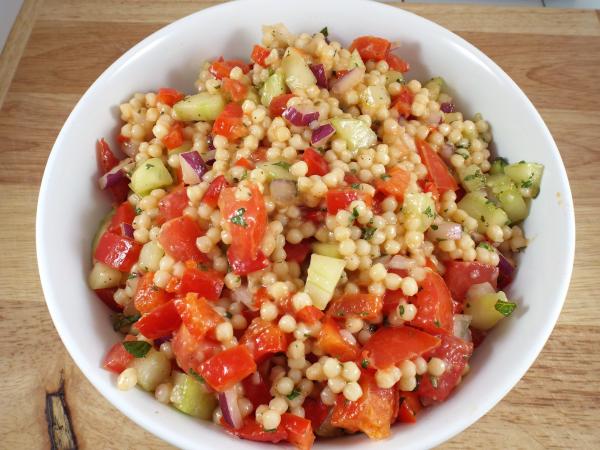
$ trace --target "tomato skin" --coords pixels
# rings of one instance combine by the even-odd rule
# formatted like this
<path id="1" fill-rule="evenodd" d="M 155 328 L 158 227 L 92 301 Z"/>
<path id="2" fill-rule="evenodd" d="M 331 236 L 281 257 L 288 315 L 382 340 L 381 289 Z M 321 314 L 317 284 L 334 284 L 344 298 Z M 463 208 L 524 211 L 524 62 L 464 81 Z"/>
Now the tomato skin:
<path id="1" fill-rule="evenodd" d="M 252 259 L 245 259 L 229 248 L 227 252 L 228 263 L 233 273 L 237 275 L 245 275 L 262 269 L 268 266 L 270 263 L 262 251 L 259 250 L 256 257 Z"/>
<path id="2" fill-rule="evenodd" d="M 321 224 L 325 219 L 326 214 L 325 213 L 326 211 L 317 208 L 301 207 L 302 216 L 304 220 L 310 221 L 316 224 Z"/>
<path id="3" fill-rule="evenodd" d="M 410 66 L 408 62 L 397 56 L 392 53 L 388 53 L 385 59 L 391 69 L 399 72 L 404 73 L 410 70 Z"/>
<path id="4" fill-rule="evenodd" d="M 204 233 L 197 221 L 187 216 L 182 216 L 170 220 L 163 224 L 158 240 L 166 253 L 177 261 L 183 261 L 192 260 L 198 262 L 206 262 L 208 258 L 196 247 L 196 239 L 204 234 Z"/>
<path id="5" fill-rule="evenodd" d="M 317 341 L 318 345 L 325 353 L 338 358 L 342 362 L 354 360 L 358 357 L 360 351 L 359 347 L 355 344 L 354 345 L 345 341 L 340 333 L 340 329 L 336 322 L 330 317 L 326 317 L 323 321 L 323 325 L 319 333 Z"/>
<path id="6" fill-rule="evenodd" d="M 453 334 L 453 310 L 451 294 L 442 277 L 438 274 L 428 270 L 426 276 L 421 285 L 422 289 L 418 292 L 412 303 L 417 307 L 417 315 L 410 323 L 414 326 L 432 334 Z"/>
<path id="7" fill-rule="evenodd" d="M 241 101 L 245 99 L 248 93 L 248 87 L 239 81 L 228 78 L 223 78 L 222 87 L 223 91 L 228 94 L 233 101 L 237 102 Z"/>
<path id="8" fill-rule="evenodd" d="M 384 315 L 388 315 L 392 313 L 398 306 L 402 301 L 408 302 L 408 298 L 404 295 L 400 289 L 394 291 L 390 290 L 386 290 L 383 300 L 382 312 Z"/>
<path id="9" fill-rule="evenodd" d="M 399 399 L 398 391 L 393 388 L 384 389 L 378 387 L 373 373 L 363 370 L 359 382 L 364 394 L 356 401 L 347 401 L 343 395 L 338 395 L 336 401 L 331 419 L 331 424 L 351 432 L 362 431 L 372 439 L 382 439 L 390 436 L 390 426 L 393 422 L 397 414 Z"/>
<path id="10" fill-rule="evenodd" d="M 102 289 L 98 289 L 94 290 L 98 298 L 107 306 L 113 311 L 117 312 L 121 312 L 123 309 L 123 307 L 115 302 L 114 298 L 114 294 L 117 288 L 106 288 Z"/>
<path id="11" fill-rule="evenodd" d="M 202 202 L 214 208 L 217 206 L 219 198 L 221 192 L 224 188 L 229 187 L 229 184 L 223 175 L 218 175 L 211 183 L 205 194 L 202 199 Z"/>
<path id="12" fill-rule="evenodd" d="M 117 234 L 121 234 L 121 224 L 126 224 L 131 225 L 136 215 L 135 210 L 131 204 L 127 200 L 118 206 L 115 210 L 115 212 L 111 219 L 109 230 Z"/>
<path id="13" fill-rule="evenodd" d="M 134 304 L 136 309 L 143 314 L 149 313 L 158 307 L 166 303 L 170 300 L 170 296 L 162 289 L 156 286 L 153 280 L 154 276 L 154 272 L 148 272 L 141 277 L 138 281 L 136 291 L 134 295 Z"/>
<path id="14" fill-rule="evenodd" d="M 325 315 L 322 311 L 312 305 L 308 305 L 296 312 L 296 317 L 298 321 L 303 322 L 310 325 L 314 324 L 320 321 Z"/>
<path id="15" fill-rule="evenodd" d="M 255 409 L 262 404 L 268 404 L 272 398 L 269 384 L 265 382 L 260 372 L 255 372 L 255 373 L 245 378 L 242 382 L 244 390 L 244 396 L 251 401 Z"/>
<path id="16" fill-rule="evenodd" d="M 188 330 L 195 338 L 200 339 L 204 338 L 208 333 L 212 333 L 215 327 L 224 321 L 224 320 L 212 307 L 205 299 L 194 293 L 189 293 L 182 297 L 178 297 L 174 300 L 175 306 L 181 317 L 183 322 Z"/>
<path id="17" fill-rule="evenodd" d="M 372 203 L 372 198 L 363 192 L 352 188 L 338 188 L 336 189 L 329 190 L 326 196 L 326 200 L 327 210 L 329 214 L 336 214 L 339 210 L 348 208 L 353 201 L 358 200 L 362 200 L 370 207 Z"/>
<path id="18" fill-rule="evenodd" d="M 330 407 L 326 405 L 322 402 L 320 398 L 316 398 L 307 397 L 302 405 L 305 410 L 305 417 L 311 421 L 314 430 L 318 430 L 321 425 L 326 419 L 330 411 Z"/>
<path id="19" fill-rule="evenodd" d="M 306 258 L 311 251 L 311 240 L 304 240 L 297 244 L 293 244 L 286 242 L 284 249 L 286 253 L 286 261 L 293 261 L 301 264 Z"/>
<path id="20" fill-rule="evenodd" d="M 285 440 L 291 443 L 300 450 L 310 450 L 315 438 L 310 421 L 301 417 L 293 415 L 289 413 L 284 413 L 281 417 L 281 421 L 277 429 L 267 431 L 251 417 L 246 417 L 241 428 L 235 429 L 228 424 L 222 419 L 221 423 L 227 432 L 243 439 L 260 442 L 264 442 L 277 443 Z"/>
<path id="21" fill-rule="evenodd" d="M 357 50 L 364 61 L 370 60 L 379 61 L 385 59 L 388 55 L 391 45 L 389 41 L 385 39 L 373 36 L 362 36 L 355 39 L 349 47 L 349 51 L 351 52 L 355 49 Z"/>
<path id="22" fill-rule="evenodd" d="M 344 320 L 348 317 L 357 317 L 369 321 L 378 318 L 381 313 L 383 305 L 382 298 L 372 294 L 359 293 L 357 294 L 346 294 L 333 300 L 326 311 L 328 316 Z"/>
<path id="23" fill-rule="evenodd" d="M 423 162 L 427 168 L 428 176 L 435 184 L 440 194 L 442 194 L 449 190 L 453 191 L 457 191 L 459 187 L 457 181 L 451 173 L 448 167 L 438 153 L 434 151 L 428 143 L 419 139 L 415 139 L 416 146 Z"/>
<path id="24" fill-rule="evenodd" d="M 215 271 L 204 271 L 194 268 L 187 268 L 182 275 L 179 290 L 180 294 L 186 294 L 190 292 L 196 293 L 209 300 L 219 300 L 224 284 L 223 276 L 219 273 Z"/>
<path id="25" fill-rule="evenodd" d="M 273 98 L 269 106 L 269 113 L 272 118 L 274 118 L 282 115 L 283 111 L 287 108 L 287 101 L 295 95 L 291 94 L 282 94 Z"/>
<path id="26" fill-rule="evenodd" d="M 124 347 L 122 342 L 118 342 L 111 347 L 105 357 L 103 361 L 102 367 L 107 370 L 119 374 L 125 370 L 130 362 L 134 359 L 134 356 L 129 353 Z"/>
<path id="27" fill-rule="evenodd" d="M 235 141 L 242 137 L 248 135 L 248 131 L 242 121 L 243 112 L 240 105 L 236 103 L 229 103 L 214 121 L 212 131 L 213 135 L 221 135 L 225 137 L 230 141 Z"/>
<path id="28" fill-rule="evenodd" d="M 240 438 L 253 441 L 277 443 L 287 439 L 287 434 L 281 425 L 276 430 L 270 431 L 265 431 L 261 425 L 257 423 L 255 419 L 249 416 L 244 419 L 242 427 L 238 429 L 233 428 L 222 419 L 221 422 L 222 426 L 231 434 Z"/>
<path id="29" fill-rule="evenodd" d="M 294 445 L 300 450 L 310 450 L 315 439 L 311 421 L 302 417 L 288 413 L 284 413 L 281 417 L 281 421 L 280 426 L 287 432 L 287 441 Z"/>
<path id="30" fill-rule="evenodd" d="M 240 158 L 235 162 L 234 166 L 239 166 L 244 168 L 248 170 L 250 170 L 254 169 L 255 166 L 254 165 L 249 159 L 245 158 Z"/>
<path id="31" fill-rule="evenodd" d="M 361 360 L 369 360 L 368 369 L 384 369 L 408 359 L 413 359 L 428 351 L 432 350 L 440 344 L 440 339 L 414 328 L 407 326 L 399 327 L 384 327 L 377 330 L 366 343 L 362 350 Z"/>
<path id="32" fill-rule="evenodd" d="M 436 211 L 440 211 L 440 193 L 435 183 L 429 180 L 419 180 L 418 183 L 421 188 L 425 193 L 430 192 L 435 203 L 436 207 Z"/>
<path id="33" fill-rule="evenodd" d="M 218 79 L 220 80 L 226 77 L 229 77 L 231 70 L 235 67 L 240 67 L 244 73 L 249 73 L 250 68 L 247 64 L 240 60 L 225 60 L 221 57 L 213 62 L 209 68 L 209 72 Z"/>
<path id="34" fill-rule="evenodd" d="M 430 376 L 424 376 L 420 381 L 417 392 L 420 397 L 423 404 L 427 405 L 444 401 L 450 394 L 457 384 L 467 363 L 471 356 L 473 351 L 473 344 L 451 335 L 441 335 L 441 345 L 432 351 L 423 356 L 427 358 L 437 357 L 445 361 L 446 365 L 446 369 L 442 376 L 437 377 L 437 387 L 433 386 Z"/>
<path id="35" fill-rule="evenodd" d="M 136 328 L 146 337 L 150 339 L 157 339 L 169 335 L 180 327 L 182 321 L 173 301 L 169 301 L 146 314 L 136 322 Z"/>
<path id="36" fill-rule="evenodd" d="M 265 68 L 268 65 L 264 62 L 269 55 L 271 51 L 259 45 L 254 45 L 253 50 L 251 56 L 251 60 Z"/>
<path id="37" fill-rule="evenodd" d="M 183 133 L 181 123 L 176 122 L 171 125 L 168 133 L 162 140 L 168 150 L 175 149 L 183 144 Z"/>
<path id="38" fill-rule="evenodd" d="M 176 332 L 171 340 L 172 349 L 177 363 L 186 373 L 193 369 L 197 372 L 200 364 L 221 350 L 221 344 L 208 339 L 198 339 L 192 335 L 183 323 Z"/>
<path id="39" fill-rule="evenodd" d="M 124 237 L 112 232 L 108 231 L 101 236 L 94 255 L 95 259 L 117 270 L 124 272 L 129 272 L 132 266 L 137 262 L 142 245 L 130 238 Z"/>
<path id="40" fill-rule="evenodd" d="M 395 109 L 399 114 L 405 118 L 408 118 L 411 114 L 412 109 L 412 104 L 414 99 L 414 95 L 407 86 L 403 86 L 399 94 L 392 98 L 392 102 L 391 109 Z"/>
<path id="41" fill-rule="evenodd" d="M 257 363 L 263 360 L 266 356 L 281 352 L 285 352 L 288 345 L 288 339 L 286 335 L 275 323 L 266 321 L 256 317 L 245 331 L 240 341 L 240 345 L 245 345 L 248 349 Z"/>
<path id="42" fill-rule="evenodd" d="M 256 369 L 256 364 L 249 350 L 243 345 L 237 345 L 214 355 L 210 358 L 202 363 L 199 368 L 199 373 L 205 380 L 208 385 L 218 392 L 223 392 L 253 373 Z"/>
<path id="43" fill-rule="evenodd" d="M 159 88 L 157 95 L 157 101 L 172 107 L 176 103 L 183 99 L 184 95 L 180 92 L 175 89 L 171 88 Z"/>
<path id="44" fill-rule="evenodd" d="M 404 392 L 400 392 L 400 405 L 397 420 L 398 422 L 409 423 L 416 423 L 416 416 L 422 408 L 418 395 L 414 392 L 406 392 L 402 391 Z"/>
<path id="45" fill-rule="evenodd" d="M 172 219 L 182 216 L 184 210 L 188 205 L 187 189 L 182 183 L 176 187 L 159 201 L 158 206 L 159 213 L 157 217 L 158 223 L 161 224 Z"/>
<path id="46" fill-rule="evenodd" d="M 326 160 L 320 153 L 309 147 L 310 148 L 305 149 L 302 157 L 308 168 L 307 176 L 317 175 L 322 176 L 326 175 L 329 171 L 329 166 Z"/>
<path id="47" fill-rule="evenodd" d="M 444 279 L 454 299 L 459 302 L 463 302 L 467 292 L 472 285 L 488 282 L 496 289 L 499 270 L 497 267 L 477 262 L 450 261 L 446 265 L 446 271 L 444 275 Z"/>
<path id="48" fill-rule="evenodd" d="M 379 178 L 375 180 L 375 186 L 377 190 L 384 193 L 384 194 L 393 196 L 402 203 L 404 198 L 404 194 L 410 183 L 410 174 L 399 167 L 394 167 L 388 171 L 387 176 L 383 178 L 385 179 Z"/>
<path id="49" fill-rule="evenodd" d="M 107 142 L 102 138 L 96 142 L 96 155 L 99 172 L 103 175 L 105 174 L 118 165 L 119 161 L 115 156 Z M 107 189 L 115 203 L 121 203 L 125 201 L 129 192 L 128 179 L 124 179 L 115 185 Z"/>

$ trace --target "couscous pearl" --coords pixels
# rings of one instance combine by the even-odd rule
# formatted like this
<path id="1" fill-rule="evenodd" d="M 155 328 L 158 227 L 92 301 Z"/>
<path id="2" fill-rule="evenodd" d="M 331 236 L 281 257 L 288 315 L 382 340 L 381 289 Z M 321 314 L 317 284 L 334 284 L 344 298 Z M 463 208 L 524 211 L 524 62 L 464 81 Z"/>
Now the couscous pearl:
<path id="1" fill-rule="evenodd" d="M 336 376 L 336 377 L 328 379 L 327 385 L 332 392 L 336 394 L 341 393 L 344 388 L 346 384 L 346 381 L 341 377 L 340 376 Z"/>
<path id="2" fill-rule="evenodd" d="M 275 320 L 278 314 L 278 309 L 276 305 L 274 303 L 270 302 L 265 302 L 261 305 L 260 310 L 260 317 L 264 320 L 268 321 L 272 321 Z"/>
<path id="3" fill-rule="evenodd" d="M 286 314 L 282 316 L 278 323 L 279 328 L 284 332 L 287 333 L 292 333 L 296 328 L 296 321 L 295 319 L 292 315 Z"/>
<path id="4" fill-rule="evenodd" d="M 268 430 L 276 430 L 279 425 L 281 421 L 281 414 L 273 410 L 269 409 L 262 414 L 262 423 L 263 429 Z"/>
<path id="5" fill-rule="evenodd" d="M 288 404 L 284 399 L 283 397 L 274 397 L 269 403 L 269 408 L 282 414 L 286 412 L 288 408 Z"/>
<path id="6" fill-rule="evenodd" d="M 437 377 L 442 376 L 446 369 L 446 365 L 445 362 L 441 359 L 436 357 L 432 357 L 428 363 L 428 370 L 430 374 Z"/>
<path id="7" fill-rule="evenodd" d="M 415 366 L 417 375 L 421 375 L 425 374 L 428 370 L 428 365 L 427 361 L 423 358 L 419 356 L 414 361 Z"/>
<path id="8" fill-rule="evenodd" d="M 323 365 L 323 372 L 327 378 L 332 378 L 337 377 L 341 373 L 342 367 L 341 363 L 337 359 L 333 358 L 328 358 Z"/>
<path id="9" fill-rule="evenodd" d="M 215 332 L 216 338 L 221 342 L 226 342 L 230 341 L 233 337 L 233 329 L 232 325 L 229 321 L 225 321 L 216 326 Z"/>
<path id="10" fill-rule="evenodd" d="M 343 377 L 346 381 L 351 382 L 358 381 L 360 377 L 361 373 L 359 368 L 356 363 L 350 361 L 343 363 L 342 374 Z"/>
<path id="11" fill-rule="evenodd" d="M 138 378 L 136 369 L 131 367 L 126 369 L 120 373 L 117 379 L 117 385 L 118 389 L 124 391 L 132 389 L 137 384 Z"/>
<path id="12" fill-rule="evenodd" d="M 162 403 L 167 404 L 170 402 L 170 397 L 172 392 L 173 386 L 169 383 L 162 383 L 157 386 L 155 390 L 155 397 L 158 401 Z"/>
<path id="13" fill-rule="evenodd" d="M 353 381 L 353 382 L 348 383 L 344 386 L 343 390 L 343 394 L 346 399 L 350 401 L 356 401 L 362 396 L 363 392 L 361 386 L 357 382 Z"/>

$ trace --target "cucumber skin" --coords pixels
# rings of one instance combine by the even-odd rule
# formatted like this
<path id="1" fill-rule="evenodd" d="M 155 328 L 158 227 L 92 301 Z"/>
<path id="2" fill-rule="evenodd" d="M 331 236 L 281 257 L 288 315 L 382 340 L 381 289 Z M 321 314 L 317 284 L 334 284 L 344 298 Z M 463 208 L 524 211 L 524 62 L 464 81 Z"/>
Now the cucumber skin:
<path id="1" fill-rule="evenodd" d="M 261 103 L 266 107 L 269 106 L 273 98 L 283 94 L 286 92 L 286 88 L 284 76 L 282 72 L 277 71 L 268 78 L 260 90 L 259 94 Z"/>
<path id="2" fill-rule="evenodd" d="M 505 211 L 498 207 L 490 201 L 485 198 L 485 196 L 479 193 L 467 193 L 458 203 L 458 207 L 477 220 L 479 225 L 478 228 L 478 232 L 484 234 L 488 226 L 493 225 L 503 226 L 510 223 L 509 219 Z"/>
<path id="3" fill-rule="evenodd" d="M 186 374 L 180 372 L 176 372 L 173 377 L 174 384 L 173 391 L 171 398 L 174 407 L 183 413 L 206 420 L 210 420 L 214 410 L 219 403 L 213 393 L 207 393 L 199 381 Z"/>

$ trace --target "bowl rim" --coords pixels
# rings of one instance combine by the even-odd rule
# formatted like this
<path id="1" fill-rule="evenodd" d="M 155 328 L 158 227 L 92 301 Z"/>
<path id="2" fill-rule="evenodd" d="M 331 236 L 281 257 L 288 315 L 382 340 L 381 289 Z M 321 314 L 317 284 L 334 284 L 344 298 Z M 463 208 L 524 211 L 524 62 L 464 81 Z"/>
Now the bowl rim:
<path id="1" fill-rule="evenodd" d="M 416 17 L 446 36 L 451 41 L 469 52 L 497 76 L 507 83 L 513 94 L 517 96 L 533 118 L 544 138 L 552 144 L 548 150 L 553 153 L 558 163 L 558 172 L 564 195 L 562 200 L 566 213 L 566 235 L 561 237 L 567 248 L 568 261 L 565 261 L 566 270 L 557 287 L 557 301 L 553 302 L 549 315 L 552 319 L 539 324 L 537 344 L 525 347 L 518 364 L 511 369 L 502 385 L 492 387 L 493 394 L 478 412 L 465 413 L 460 420 L 450 423 L 439 432 L 425 436 L 419 444 L 428 448 L 438 445 L 465 430 L 498 404 L 526 373 L 541 352 L 555 326 L 565 301 L 572 274 L 575 251 L 575 217 L 571 190 L 565 167 L 553 137 L 539 113 L 527 96 L 512 79 L 494 61 L 473 45 L 453 32 L 430 20 L 409 11 L 389 5 L 369 0 L 335 0 L 346 7 L 359 8 L 377 8 L 397 14 Z M 77 346 L 67 324 L 58 319 L 59 303 L 53 295 L 52 282 L 47 267 L 50 259 L 45 249 L 42 233 L 47 213 L 46 202 L 47 193 L 55 167 L 57 157 L 68 129 L 72 126 L 76 113 L 95 87 L 116 72 L 138 52 L 150 46 L 184 23 L 192 21 L 209 10 L 235 10 L 267 4 L 274 0 L 238 0 L 208 7 L 183 17 L 170 23 L 149 35 L 132 47 L 109 66 L 89 87 L 75 105 L 61 128 L 48 158 L 39 190 L 36 215 L 36 250 L 38 269 L 45 301 L 54 325 L 71 358 L 90 382 L 113 406 L 139 426 L 167 442 L 180 447 L 186 447 L 186 440 L 173 435 L 168 428 L 151 416 L 137 416 L 127 405 L 121 392 L 96 376 L 98 368 L 91 365 Z M 309 0 L 305 3 L 313 3 L 319 0 Z"/>

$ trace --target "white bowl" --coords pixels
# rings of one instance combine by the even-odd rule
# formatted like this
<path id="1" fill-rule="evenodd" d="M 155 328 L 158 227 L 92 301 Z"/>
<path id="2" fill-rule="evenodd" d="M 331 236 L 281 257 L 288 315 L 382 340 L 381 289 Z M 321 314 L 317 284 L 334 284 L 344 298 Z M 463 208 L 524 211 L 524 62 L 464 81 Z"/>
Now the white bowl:
<path id="1" fill-rule="evenodd" d="M 515 315 L 495 329 L 473 356 L 470 374 L 447 402 L 425 411 L 414 426 L 394 426 L 391 438 L 383 443 L 356 436 L 318 442 L 317 448 L 328 449 L 343 445 L 364 449 L 401 446 L 406 449 L 433 447 L 467 428 L 496 404 L 517 383 L 540 353 L 558 317 L 567 291 L 573 263 L 575 226 L 571 194 L 565 170 L 555 143 L 537 111 L 516 84 L 488 57 L 453 33 L 416 15 L 379 3 L 356 0 L 305 0 L 293 3 L 274 0 L 247 0 L 222 4 L 183 18 L 155 33 L 131 49 L 102 74 L 79 101 L 63 127 L 50 154 L 40 190 L 36 233 L 39 271 L 47 304 L 56 328 L 74 361 L 100 393 L 132 420 L 163 439 L 181 448 L 205 448 L 252 449 L 258 444 L 234 439 L 213 425 L 193 419 L 157 402 L 154 397 L 140 390 L 117 391 L 114 375 L 100 368 L 102 357 L 117 338 L 109 323 L 107 310 L 88 288 L 85 281 L 90 267 L 90 242 L 98 222 L 110 206 L 96 184 L 95 140 L 102 136 L 114 136 L 119 122 L 118 105 L 133 93 L 169 85 L 191 93 L 202 60 L 219 56 L 247 58 L 254 43 L 261 41 L 261 25 L 282 22 L 293 32 L 315 32 L 327 25 L 333 38 L 347 44 L 358 35 L 372 34 L 403 42 L 402 53 L 414 68 L 409 75 L 424 79 L 436 75 L 443 76 L 455 95 L 460 110 L 469 114 L 480 112 L 491 123 L 498 152 L 511 161 L 528 160 L 545 164 L 541 194 L 534 202 L 525 229 L 532 242 L 521 257 L 517 276 L 510 289 L 510 296 L 520 304 Z"/>

